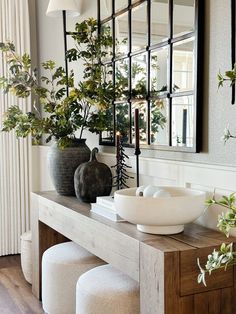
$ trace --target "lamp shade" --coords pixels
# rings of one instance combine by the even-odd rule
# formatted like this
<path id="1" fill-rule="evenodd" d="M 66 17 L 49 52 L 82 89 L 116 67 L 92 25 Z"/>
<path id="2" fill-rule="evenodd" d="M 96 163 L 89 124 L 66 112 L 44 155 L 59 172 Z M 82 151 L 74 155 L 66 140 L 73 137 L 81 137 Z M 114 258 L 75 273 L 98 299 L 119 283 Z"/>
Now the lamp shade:
<path id="1" fill-rule="evenodd" d="M 62 11 L 66 11 L 69 16 L 75 17 L 80 15 L 80 12 L 79 7 L 75 0 L 50 0 L 49 3 L 47 10 L 46 15 L 52 17 L 60 17 Z"/>

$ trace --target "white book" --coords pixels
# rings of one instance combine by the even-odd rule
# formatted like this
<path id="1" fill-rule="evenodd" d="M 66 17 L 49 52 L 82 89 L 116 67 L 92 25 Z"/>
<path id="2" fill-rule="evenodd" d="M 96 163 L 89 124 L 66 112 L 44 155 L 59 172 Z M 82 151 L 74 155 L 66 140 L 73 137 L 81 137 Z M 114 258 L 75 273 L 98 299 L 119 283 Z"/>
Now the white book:
<path id="1" fill-rule="evenodd" d="M 106 218 L 116 222 L 119 222 L 126 221 L 122 218 L 116 213 L 108 208 L 96 203 L 92 203 L 91 206 L 91 212 L 95 213 Z"/>
<path id="2" fill-rule="evenodd" d="M 111 210 L 116 211 L 115 207 L 114 198 L 113 196 L 101 196 L 96 198 L 96 203 L 105 207 L 109 208 Z"/>

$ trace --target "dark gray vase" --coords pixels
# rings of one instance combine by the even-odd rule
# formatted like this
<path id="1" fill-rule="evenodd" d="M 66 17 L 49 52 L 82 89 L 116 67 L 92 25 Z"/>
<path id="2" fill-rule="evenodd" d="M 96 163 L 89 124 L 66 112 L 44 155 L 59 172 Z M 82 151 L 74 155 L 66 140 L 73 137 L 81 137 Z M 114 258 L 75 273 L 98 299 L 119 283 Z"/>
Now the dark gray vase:
<path id="1" fill-rule="evenodd" d="M 78 167 L 75 172 L 74 179 L 76 197 L 84 202 L 91 203 L 95 202 L 97 196 L 106 196 L 110 195 L 112 187 L 112 174 L 110 168 L 106 164 L 98 162 L 96 158 L 96 154 L 99 150 L 96 148 L 94 148 L 91 153 L 91 157 L 89 162 L 84 163 L 79 166 Z"/>
<path id="2" fill-rule="evenodd" d="M 81 164 L 89 160 L 90 156 L 90 150 L 86 144 L 86 139 L 74 139 L 70 147 L 67 147 L 63 149 L 58 148 L 57 143 L 54 143 L 50 148 L 48 154 L 48 165 L 51 178 L 53 183 L 56 190 L 59 195 L 71 196 L 75 195 L 74 184 L 74 174 L 77 167 Z"/>

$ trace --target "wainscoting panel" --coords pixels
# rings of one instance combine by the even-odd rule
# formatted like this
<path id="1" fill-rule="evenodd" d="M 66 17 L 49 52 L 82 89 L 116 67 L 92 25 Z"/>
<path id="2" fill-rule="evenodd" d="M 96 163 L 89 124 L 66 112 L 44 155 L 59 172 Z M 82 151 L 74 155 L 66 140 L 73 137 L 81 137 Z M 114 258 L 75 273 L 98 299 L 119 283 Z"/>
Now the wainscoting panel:
<path id="1" fill-rule="evenodd" d="M 236 167 L 207 164 L 193 163 L 176 161 L 159 159 L 145 158 L 140 157 L 140 184 L 143 185 L 151 184 L 156 185 L 169 185 L 193 188 L 206 191 L 209 197 L 212 196 L 215 190 L 216 197 L 220 197 L 222 194 L 226 195 L 233 192 L 236 192 Z M 38 163 L 39 167 L 38 172 L 41 174 L 34 181 L 37 182 L 36 186 L 41 190 L 46 190 L 53 189 L 53 187 L 48 176 L 46 158 L 48 147 L 44 146 L 34 147 L 34 155 L 39 159 Z M 211 208 L 207 209 L 204 215 L 197 221 L 198 223 L 216 230 L 218 215 L 224 210 L 218 206 L 212 206 Z M 115 164 L 115 154 L 100 153 L 99 156 L 99 161 L 106 163 L 109 167 Z M 135 156 L 129 156 L 128 165 L 131 166 L 130 175 L 135 177 L 136 170 L 135 167 Z M 136 179 L 128 181 L 130 187 L 135 186 Z"/>
<path id="2" fill-rule="evenodd" d="M 229 167 L 217 165 L 204 164 L 183 162 L 159 159 L 140 158 L 140 184 L 143 185 L 149 184 L 160 185 L 171 185 L 203 190 L 207 192 L 207 196 L 210 197 L 215 193 L 216 198 L 218 198 L 222 195 L 228 195 L 229 193 L 236 192 L 236 167 Z M 196 221 L 200 224 L 213 229 L 217 229 L 217 217 L 225 210 L 221 207 L 217 206 L 213 206 L 205 210 L 207 211 Z M 114 164 L 114 155 L 108 154 L 100 154 L 100 160 L 108 164 Z M 131 175 L 135 176 L 135 157 L 131 156 L 129 160 L 129 165 L 133 167 L 130 169 Z M 135 186 L 135 180 L 130 180 L 130 186 Z M 231 235 L 236 235 L 236 232 L 232 232 Z"/>

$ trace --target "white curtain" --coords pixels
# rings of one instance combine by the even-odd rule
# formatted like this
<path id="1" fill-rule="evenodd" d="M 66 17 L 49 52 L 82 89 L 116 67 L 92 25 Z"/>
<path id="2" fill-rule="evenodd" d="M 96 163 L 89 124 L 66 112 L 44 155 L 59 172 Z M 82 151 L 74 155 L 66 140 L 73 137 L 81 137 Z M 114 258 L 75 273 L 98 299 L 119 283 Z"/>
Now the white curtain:
<path id="1" fill-rule="evenodd" d="M 31 176 L 30 172 L 31 166 L 31 142 L 30 138 L 17 140 L 15 136 L 14 132 L 6 133 L 0 132 L 0 256 L 19 253 L 20 249 L 20 235 L 30 227 L 30 180 Z M 10 41 L 14 43 L 16 47 L 16 51 L 21 54 L 25 52 L 30 52 L 30 37 L 29 14 L 28 0 L 0 0 L 0 42 Z M 19 101 L 12 96 L 3 94 L 2 90 L 0 90 L 0 126 L 2 129 L 2 121 L 4 112 L 12 105 L 18 104 L 25 111 L 30 111 L 30 101 Z M 7 67 L 0 54 L 0 76 L 7 76 Z"/>

